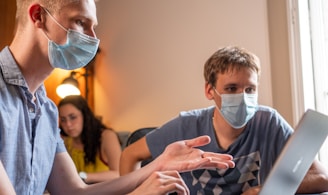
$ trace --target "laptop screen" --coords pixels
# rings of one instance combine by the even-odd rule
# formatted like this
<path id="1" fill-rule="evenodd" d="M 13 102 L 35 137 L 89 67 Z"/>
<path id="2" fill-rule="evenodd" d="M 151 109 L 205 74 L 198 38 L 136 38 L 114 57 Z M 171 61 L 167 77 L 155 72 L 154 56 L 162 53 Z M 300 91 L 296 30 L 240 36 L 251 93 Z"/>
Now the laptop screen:
<path id="1" fill-rule="evenodd" d="M 328 134 L 328 116 L 312 110 L 307 110 L 303 116 L 294 132 L 287 142 L 264 183 L 260 192 L 260 195 L 271 195 L 284 194 L 289 195 L 295 194 L 300 184 L 314 160 L 316 155 Z"/>

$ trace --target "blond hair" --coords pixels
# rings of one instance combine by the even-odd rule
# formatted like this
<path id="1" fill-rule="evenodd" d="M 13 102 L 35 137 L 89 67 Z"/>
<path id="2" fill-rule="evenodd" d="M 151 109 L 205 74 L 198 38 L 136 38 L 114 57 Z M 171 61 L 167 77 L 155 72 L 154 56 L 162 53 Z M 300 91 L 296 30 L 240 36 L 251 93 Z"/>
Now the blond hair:
<path id="1" fill-rule="evenodd" d="M 16 23 L 25 26 L 23 25 L 27 22 L 28 16 L 27 12 L 29 7 L 32 3 L 38 3 L 47 9 L 50 13 L 59 12 L 62 7 L 64 7 L 64 6 L 74 2 L 77 3 L 82 0 L 16 0 L 16 4 L 17 8 L 16 13 Z"/>

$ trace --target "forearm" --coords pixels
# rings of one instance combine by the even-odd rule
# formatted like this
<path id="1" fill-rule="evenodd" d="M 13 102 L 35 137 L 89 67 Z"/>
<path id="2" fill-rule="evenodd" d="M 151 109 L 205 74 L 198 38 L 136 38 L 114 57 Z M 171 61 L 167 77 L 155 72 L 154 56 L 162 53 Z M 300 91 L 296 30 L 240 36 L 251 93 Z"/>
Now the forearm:
<path id="1" fill-rule="evenodd" d="M 140 161 L 136 160 L 132 155 L 127 154 L 124 152 L 123 152 L 120 159 L 119 174 L 122 176 L 134 171 L 140 168 Z"/>
<path id="2" fill-rule="evenodd" d="M 87 173 L 87 179 L 84 180 L 85 182 L 89 184 L 102 182 L 105 181 L 109 181 L 119 177 L 119 173 L 118 171 L 110 170 L 108 171 L 106 171 L 94 173 Z"/>
<path id="3" fill-rule="evenodd" d="M 122 176 L 134 171 L 138 169 L 140 169 L 141 165 L 141 164 L 140 160 L 139 162 L 134 162 L 130 161 L 132 162 L 126 163 L 121 164 L 119 174 L 120 175 Z"/>
<path id="4" fill-rule="evenodd" d="M 12 185 L 2 164 L 1 160 L 0 162 L 0 173 L 1 177 L 0 182 L 0 195 L 12 195 L 16 194 Z"/>
<path id="5" fill-rule="evenodd" d="M 324 174 L 317 173 L 315 174 L 308 174 L 307 176 L 302 182 L 297 191 L 297 193 L 315 193 L 328 192 L 328 179 L 326 175 Z"/>
<path id="6" fill-rule="evenodd" d="M 304 178 L 302 182 L 297 191 L 299 193 L 313 193 L 328 192 L 328 173 L 326 169 L 322 166 L 320 162 L 316 161 L 314 161 L 314 162 Z"/>
<path id="7" fill-rule="evenodd" d="M 156 171 L 156 164 L 150 165 L 126 175 L 126 176 L 119 177 L 110 181 L 103 182 L 90 185 L 86 185 L 79 177 L 73 162 L 67 152 L 56 154 L 55 159 L 54 165 L 49 178 L 47 188 L 51 195 L 67 195 L 71 194 L 88 195 L 92 195 L 113 194 L 117 195 L 126 194 L 130 193 L 154 171 Z"/>
<path id="8" fill-rule="evenodd" d="M 120 195 L 127 194 L 133 191 L 134 190 L 145 180 L 155 171 L 156 171 L 161 167 L 155 164 L 157 163 L 152 163 L 142 168 L 128 174 L 112 180 L 107 182 L 103 182 L 87 186 L 87 188 L 83 190 L 81 194 L 111 194 Z"/>

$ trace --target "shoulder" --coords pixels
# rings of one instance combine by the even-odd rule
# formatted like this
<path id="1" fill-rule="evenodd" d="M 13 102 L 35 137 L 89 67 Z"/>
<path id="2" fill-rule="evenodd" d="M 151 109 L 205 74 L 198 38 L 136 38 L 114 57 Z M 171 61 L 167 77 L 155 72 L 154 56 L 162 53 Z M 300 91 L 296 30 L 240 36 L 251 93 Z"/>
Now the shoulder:
<path id="1" fill-rule="evenodd" d="M 107 163 L 109 159 L 110 160 L 109 156 L 120 154 L 122 148 L 120 142 L 117 132 L 112 129 L 106 129 L 102 130 L 101 138 L 101 142 L 100 146 L 101 150 L 101 158 L 103 158 Z M 106 157 L 104 158 L 104 156 L 108 156 Z M 104 152 L 106 153 L 103 153 Z"/>
<path id="2" fill-rule="evenodd" d="M 253 118 L 250 121 L 254 128 L 260 129 L 262 131 L 261 129 L 267 129 L 269 132 L 275 129 L 285 133 L 283 134 L 291 134 L 293 131 L 293 129 L 289 124 L 280 114 L 276 109 L 266 106 L 259 106 L 257 111 Z"/>
<path id="3" fill-rule="evenodd" d="M 65 145 L 67 146 L 71 146 L 72 144 L 72 138 L 68 136 L 61 136 L 62 140 L 63 140 Z"/>
<path id="4" fill-rule="evenodd" d="M 118 136 L 116 132 L 112 129 L 103 129 L 101 135 L 101 139 L 102 141 L 107 140 L 111 140 L 116 139 L 114 140 L 118 139 Z"/>
<path id="5" fill-rule="evenodd" d="M 164 140 L 169 140 L 168 143 L 181 139 L 187 139 L 192 138 L 196 136 L 207 134 L 213 131 L 212 122 L 212 118 L 215 107 L 213 106 L 207 108 L 197 109 L 186 111 L 180 112 L 179 116 L 169 121 L 150 133 L 146 135 L 147 143 L 149 139 L 157 140 L 153 143 L 158 145 L 160 141 L 164 143 Z M 170 133 L 167 132 L 170 131 Z"/>
<path id="6" fill-rule="evenodd" d="M 208 116 L 210 115 L 211 117 L 215 108 L 215 106 L 211 106 L 209 107 L 203 108 L 190 110 L 188 111 L 181 111 L 179 116 L 182 117 L 197 117 L 204 116 Z"/>
<path id="7" fill-rule="evenodd" d="M 174 130 L 174 133 L 180 133 L 184 134 L 182 131 L 194 132 L 190 130 L 193 129 L 200 127 L 206 127 L 211 123 L 213 114 L 215 107 L 213 106 L 211 107 L 204 108 L 198 109 L 192 109 L 194 110 L 184 111 L 180 112 L 178 116 L 168 121 L 164 124 L 158 128 L 157 128 L 155 132 L 166 130 Z"/>
<path id="8" fill-rule="evenodd" d="M 274 119 L 278 120 L 282 120 L 286 121 L 285 120 L 276 109 L 272 108 L 268 106 L 261 106 L 263 105 L 259 106 L 257 111 L 254 117 L 257 118 L 265 119 L 270 120 Z"/>
<path id="9" fill-rule="evenodd" d="M 181 111 L 177 117 L 170 121 L 170 122 L 177 123 L 181 123 L 185 124 L 186 123 L 190 125 L 192 125 L 196 123 L 205 123 L 210 119 L 212 119 L 215 106 L 211 106 L 209 107 L 197 109 L 194 109 L 186 111 Z"/>
<path id="10" fill-rule="evenodd" d="M 277 110 L 271 107 L 262 105 L 260 105 L 259 104 L 258 109 L 257 111 L 261 113 L 276 113 L 277 111 Z"/>

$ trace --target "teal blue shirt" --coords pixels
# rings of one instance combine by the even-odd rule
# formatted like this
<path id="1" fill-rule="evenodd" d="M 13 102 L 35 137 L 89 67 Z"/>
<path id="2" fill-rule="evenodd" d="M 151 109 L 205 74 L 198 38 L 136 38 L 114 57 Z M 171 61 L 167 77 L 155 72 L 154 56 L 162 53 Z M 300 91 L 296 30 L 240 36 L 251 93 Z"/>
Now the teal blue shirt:
<path id="1" fill-rule="evenodd" d="M 44 85 L 38 88 L 35 94 L 36 101 L 32 100 L 33 95 L 29 92 L 27 84 L 8 47 L 6 47 L 0 53 L 0 159 L 3 164 L 9 178 L 17 194 L 22 195 L 26 194 L 35 195 L 40 195 L 44 192 L 54 161 L 56 153 L 62 152 L 66 151 L 63 141 L 60 137 L 58 125 L 58 113 L 56 105 L 46 96 Z"/>

